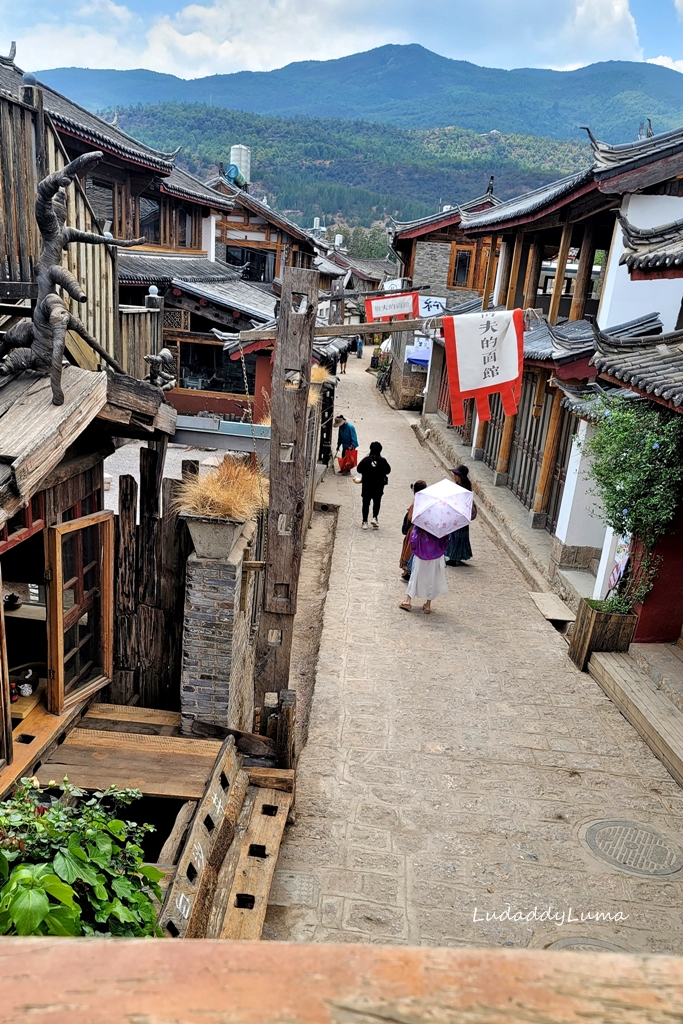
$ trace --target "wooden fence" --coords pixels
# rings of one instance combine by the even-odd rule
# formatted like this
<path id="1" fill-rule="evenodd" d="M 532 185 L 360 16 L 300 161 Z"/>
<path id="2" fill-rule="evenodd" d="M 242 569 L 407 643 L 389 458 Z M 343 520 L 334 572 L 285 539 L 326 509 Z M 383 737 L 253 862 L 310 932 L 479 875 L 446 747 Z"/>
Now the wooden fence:
<path id="1" fill-rule="evenodd" d="M 115 358 L 128 374 L 139 379 L 143 379 L 150 369 L 144 359 L 145 355 L 158 353 L 163 347 L 163 310 L 121 305 L 119 309 L 119 330 L 114 352 Z"/>

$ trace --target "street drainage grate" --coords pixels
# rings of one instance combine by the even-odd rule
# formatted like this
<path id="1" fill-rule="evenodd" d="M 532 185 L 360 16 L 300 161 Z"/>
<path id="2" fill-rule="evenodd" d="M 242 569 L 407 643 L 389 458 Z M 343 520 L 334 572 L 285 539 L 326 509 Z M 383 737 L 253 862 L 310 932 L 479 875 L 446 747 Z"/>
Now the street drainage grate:
<path id="1" fill-rule="evenodd" d="M 583 951 L 588 952 L 598 951 L 630 952 L 626 948 L 607 941 L 585 937 L 567 937 L 558 940 L 545 947 L 550 950 L 554 950 Z"/>
<path id="2" fill-rule="evenodd" d="M 634 874 L 652 877 L 670 876 L 678 872 L 683 866 L 683 852 L 671 842 L 647 826 L 633 822 L 618 820 L 608 820 L 592 824 L 585 833 L 585 841 L 590 850 L 598 857 L 609 864 Z"/>

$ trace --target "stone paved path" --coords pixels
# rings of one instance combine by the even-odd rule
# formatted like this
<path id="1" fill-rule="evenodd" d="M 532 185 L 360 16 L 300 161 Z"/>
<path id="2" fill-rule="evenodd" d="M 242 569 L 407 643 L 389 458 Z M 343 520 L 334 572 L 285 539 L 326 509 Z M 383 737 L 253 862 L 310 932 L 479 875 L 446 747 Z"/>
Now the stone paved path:
<path id="1" fill-rule="evenodd" d="M 634 951 L 683 954 L 683 881 L 679 877 L 633 874 L 612 866 L 591 853 L 583 837 L 587 824 L 610 819 L 634 821 L 658 832 L 673 848 L 649 847 L 641 864 L 662 872 L 683 845 L 683 795 L 664 768 L 589 676 L 579 673 L 567 659 L 565 641 L 538 613 L 518 572 L 477 521 L 471 529 L 474 559 L 467 568 L 447 569 L 450 593 L 435 603 L 432 617 L 397 609 L 404 590 L 398 571 L 402 516 L 410 500 L 409 482 L 424 475 L 431 483 L 444 475 L 431 454 L 418 445 L 406 414 L 393 412 L 374 388 L 374 379 L 353 356 L 338 391 L 338 406 L 356 425 L 363 455 L 371 440 L 381 440 L 392 471 L 377 531 L 360 531 L 360 489 L 348 478 L 329 476 L 319 497 L 341 504 L 308 742 L 299 763 L 296 823 L 286 830 L 263 938 L 292 940 L 545 947 L 556 941 L 591 940 Z M 486 914 L 505 915 L 508 903 L 513 914 L 565 913 L 564 922 L 486 920 Z M 580 912 L 629 915 L 625 921 L 580 920 Z M 619 848 L 637 852 L 627 834 Z"/>

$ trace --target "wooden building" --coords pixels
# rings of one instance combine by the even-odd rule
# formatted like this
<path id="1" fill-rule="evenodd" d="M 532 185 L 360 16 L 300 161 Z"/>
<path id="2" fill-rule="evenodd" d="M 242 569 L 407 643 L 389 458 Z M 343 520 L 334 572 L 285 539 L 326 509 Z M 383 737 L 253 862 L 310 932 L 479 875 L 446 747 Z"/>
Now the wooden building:
<path id="1" fill-rule="evenodd" d="M 453 306 L 482 295 L 487 281 L 490 288 L 497 263 L 498 250 L 495 243 L 491 262 L 491 239 L 485 236 L 474 240 L 467 237 L 461 229 L 462 213 L 493 209 L 500 204 L 493 194 L 493 178 L 486 193 L 466 203 L 444 208 L 442 212 L 410 222 L 394 223 L 390 238 L 391 246 L 401 262 L 401 276 L 409 278 L 412 287 L 428 287 L 433 295 L 448 298 L 448 305 Z"/>

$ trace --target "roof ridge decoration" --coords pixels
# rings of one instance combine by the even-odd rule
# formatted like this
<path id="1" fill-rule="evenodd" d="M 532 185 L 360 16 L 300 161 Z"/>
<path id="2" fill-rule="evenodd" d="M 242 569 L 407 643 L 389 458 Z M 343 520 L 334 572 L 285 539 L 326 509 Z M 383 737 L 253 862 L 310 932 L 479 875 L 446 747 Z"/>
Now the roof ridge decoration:
<path id="1" fill-rule="evenodd" d="M 641 229 L 632 225 L 624 215 L 617 211 L 617 216 L 621 225 L 623 241 L 625 249 L 619 260 L 620 265 L 626 265 L 630 272 L 635 271 L 659 270 L 680 266 L 683 262 L 683 219 L 678 220 L 650 228 Z"/>
<path id="2" fill-rule="evenodd" d="M 634 141 L 615 145 L 599 141 L 588 126 L 580 126 L 588 134 L 594 158 L 594 169 L 596 173 L 603 173 L 617 170 L 623 165 L 641 159 L 648 162 L 648 158 L 663 154 L 670 149 L 679 149 L 683 144 L 683 127 L 656 134 L 648 134 L 645 138 L 641 138 Z"/>
<path id="3" fill-rule="evenodd" d="M 590 323 L 594 339 L 596 352 L 598 356 L 618 353 L 622 354 L 655 349 L 664 354 L 672 346 L 679 346 L 683 341 L 683 330 L 655 335 L 628 336 L 620 336 L 606 333 L 598 327 L 593 319 Z"/>
<path id="4" fill-rule="evenodd" d="M 17 47 L 16 45 L 16 41 L 12 41 L 10 47 L 10 51 L 7 57 L 3 56 L 0 56 L 0 63 L 8 65 L 14 65 L 14 61 L 16 56 Z"/>

